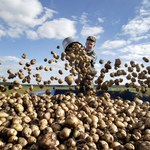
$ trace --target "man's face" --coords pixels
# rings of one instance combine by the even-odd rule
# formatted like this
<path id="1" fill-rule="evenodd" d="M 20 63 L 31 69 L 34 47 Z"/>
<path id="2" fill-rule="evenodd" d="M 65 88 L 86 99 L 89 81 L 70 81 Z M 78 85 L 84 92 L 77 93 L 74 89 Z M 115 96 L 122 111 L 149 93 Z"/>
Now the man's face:
<path id="1" fill-rule="evenodd" d="M 86 51 L 89 51 L 93 49 L 95 45 L 95 42 L 91 41 L 92 40 L 87 40 L 85 44 L 86 48 Z"/>

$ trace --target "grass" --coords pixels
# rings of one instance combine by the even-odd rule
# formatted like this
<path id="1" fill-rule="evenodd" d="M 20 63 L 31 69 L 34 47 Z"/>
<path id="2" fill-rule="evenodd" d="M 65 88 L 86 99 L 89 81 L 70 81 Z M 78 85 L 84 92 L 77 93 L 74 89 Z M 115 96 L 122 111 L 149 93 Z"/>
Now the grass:
<path id="1" fill-rule="evenodd" d="M 69 89 L 71 87 L 73 90 L 75 86 L 70 86 L 70 87 L 66 85 L 51 85 L 45 86 L 42 88 L 41 89 L 38 85 L 34 85 L 34 87 L 32 91 L 33 92 L 37 92 L 44 91 L 48 89 L 51 90 L 55 87 L 57 89 L 63 90 L 64 89 Z M 109 87 L 109 91 L 118 91 L 122 92 L 123 91 L 128 90 L 132 92 L 136 92 L 137 91 L 133 88 L 127 88 L 123 86 L 114 86 L 110 88 Z M 17 92 L 22 94 L 26 92 L 29 88 L 31 86 L 27 85 L 23 85 L 21 89 L 17 90 L 12 90 L 14 89 L 8 90 L 7 90 L 4 92 L 2 93 L 8 94 L 12 93 L 17 91 Z M 144 94 L 150 95 L 150 88 L 147 88 L 147 92 Z M 8 89 L 8 88 L 7 84 L 5 87 Z"/>
<path id="2" fill-rule="evenodd" d="M 69 86 L 61 85 L 51 85 L 45 86 L 42 88 L 41 88 L 37 85 L 32 86 L 34 87 L 32 91 L 30 92 L 37 92 L 44 91 L 48 89 L 51 90 L 54 88 L 62 90 L 60 89 L 69 89 Z M 17 90 L 12 89 L 10 90 L 8 89 L 8 85 L 5 85 L 5 86 L 7 90 L 4 92 L 3 91 L 4 94 L 8 94 L 12 93 L 17 92 L 21 94 L 25 93 L 25 92 L 29 89 L 30 85 L 22 85 L 22 88 Z M 74 86 L 71 87 L 74 89 Z"/>
<path id="3" fill-rule="evenodd" d="M 136 92 L 135 88 L 128 88 L 120 86 L 116 86 L 116 87 L 109 88 L 110 91 L 120 91 L 121 92 L 125 90 L 128 90 L 132 92 Z M 150 88 L 147 88 L 147 90 L 146 94 L 149 94 L 150 96 Z"/>
<path id="4" fill-rule="evenodd" d="M 2 93 L 9 94 L 17 91 L 18 93 L 22 94 L 26 92 L 29 88 L 29 86 L 23 86 L 22 88 L 17 90 L 11 89 L 12 90 L 7 90 L 4 92 Z M 47 89 L 50 89 L 51 91 L 52 87 L 45 87 L 41 88 L 37 86 L 34 86 L 33 90 L 32 91 L 32 92 L 36 92 L 43 91 Z M 7 87 L 6 87 L 7 89 L 9 88 Z"/>

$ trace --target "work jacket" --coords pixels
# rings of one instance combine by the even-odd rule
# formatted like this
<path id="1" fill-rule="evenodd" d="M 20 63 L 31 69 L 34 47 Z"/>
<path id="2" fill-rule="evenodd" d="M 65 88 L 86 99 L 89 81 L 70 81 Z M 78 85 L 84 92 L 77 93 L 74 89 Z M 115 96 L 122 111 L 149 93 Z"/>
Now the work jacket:
<path id="1" fill-rule="evenodd" d="M 96 64 L 97 57 L 95 52 L 93 51 L 95 50 L 91 50 L 87 52 L 87 55 L 92 57 L 93 59 L 91 61 L 91 66 L 94 67 L 95 62 Z"/>

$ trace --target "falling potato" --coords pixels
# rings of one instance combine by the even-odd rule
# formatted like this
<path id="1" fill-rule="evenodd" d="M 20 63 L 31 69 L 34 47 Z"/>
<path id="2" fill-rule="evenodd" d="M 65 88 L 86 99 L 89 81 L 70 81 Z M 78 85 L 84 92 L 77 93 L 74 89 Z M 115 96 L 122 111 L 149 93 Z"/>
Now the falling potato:
<path id="1" fill-rule="evenodd" d="M 30 62 L 31 65 L 34 65 L 36 63 L 36 59 L 32 59 Z"/>
<path id="2" fill-rule="evenodd" d="M 128 67 L 128 64 L 126 63 L 123 65 L 126 67 Z"/>
<path id="3" fill-rule="evenodd" d="M 51 59 L 47 62 L 50 64 L 55 61 L 52 59 Z"/>
<path id="4" fill-rule="evenodd" d="M 59 59 L 59 55 L 58 55 L 55 53 L 53 53 L 53 57 L 56 59 Z"/>
<path id="5" fill-rule="evenodd" d="M 54 54 L 54 51 L 51 51 L 51 54 Z"/>
<path id="6" fill-rule="evenodd" d="M 65 81 L 66 81 L 68 85 L 72 85 L 72 84 L 74 81 L 74 77 L 71 75 L 69 75 L 65 77 Z"/>
<path id="7" fill-rule="evenodd" d="M 47 62 L 47 58 L 46 59 L 45 57 L 44 62 Z"/>
<path id="8" fill-rule="evenodd" d="M 22 55 L 23 60 L 24 58 L 25 60 L 27 56 L 24 52 Z"/>
<path id="9" fill-rule="evenodd" d="M 49 70 L 52 71 L 52 67 L 49 67 Z"/>
<path id="10" fill-rule="evenodd" d="M 27 61 L 25 65 L 27 66 L 25 67 L 30 67 L 30 63 L 28 62 Z"/>
<path id="11" fill-rule="evenodd" d="M 48 95 L 52 94 L 51 93 L 50 89 L 46 89 L 45 93 Z"/>
<path id="12" fill-rule="evenodd" d="M 49 78 L 53 81 L 55 78 L 52 76 Z"/>
<path id="13" fill-rule="evenodd" d="M 135 67 L 136 66 L 134 61 L 130 61 L 131 67 Z"/>
<path id="14" fill-rule="evenodd" d="M 64 82 L 63 79 L 58 79 L 58 83 L 61 84 Z"/>
<path id="15" fill-rule="evenodd" d="M 7 72 L 8 74 L 12 74 L 12 70 L 10 69 L 8 69 Z"/>
<path id="16" fill-rule="evenodd" d="M 118 58 L 119 59 L 115 59 L 115 65 L 114 63 L 115 68 L 119 68 L 121 64 L 121 60 Z"/>
<path id="17" fill-rule="evenodd" d="M 36 70 L 39 70 L 39 67 L 36 67 Z"/>
<path id="18" fill-rule="evenodd" d="M 146 63 L 150 61 L 149 60 L 147 57 L 143 57 L 143 59 Z"/>
<path id="19" fill-rule="evenodd" d="M 62 70 L 57 71 L 60 72 L 58 73 L 62 75 L 63 73 L 63 71 Z"/>
<path id="20" fill-rule="evenodd" d="M 60 49 L 60 46 L 58 44 L 56 48 L 59 49 Z"/>
<path id="21" fill-rule="evenodd" d="M 39 70 L 42 70 L 44 68 L 41 64 L 39 67 Z"/>
<path id="22" fill-rule="evenodd" d="M 100 59 L 99 62 L 100 64 L 104 64 L 104 60 Z"/>
<path id="23" fill-rule="evenodd" d="M 61 55 L 61 60 L 64 61 L 65 60 L 65 56 L 66 56 L 65 52 L 62 52 Z"/>
<path id="24" fill-rule="evenodd" d="M 32 85 L 30 85 L 29 90 L 32 91 L 33 91 L 34 86 Z"/>
<path id="25" fill-rule="evenodd" d="M 19 62 L 19 65 L 23 65 L 24 63 L 23 62 Z"/>
<path id="26" fill-rule="evenodd" d="M 44 67 L 45 72 L 46 71 L 49 71 L 49 67 Z"/>

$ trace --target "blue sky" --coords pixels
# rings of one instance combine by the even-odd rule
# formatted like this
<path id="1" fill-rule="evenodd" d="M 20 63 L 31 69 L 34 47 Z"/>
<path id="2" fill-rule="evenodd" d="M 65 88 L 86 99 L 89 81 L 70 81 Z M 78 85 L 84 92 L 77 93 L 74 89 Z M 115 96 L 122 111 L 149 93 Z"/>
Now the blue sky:
<path id="1" fill-rule="evenodd" d="M 105 61 L 110 60 L 114 62 L 115 58 L 119 58 L 124 62 L 128 62 L 132 60 L 141 63 L 143 55 L 150 58 L 150 0 L 92 0 L 94 1 L 88 0 L 49 0 L 0 0 L 0 61 L 2 64 L 0 67 L 0 76 L 6 76 L 7 69 L 11 68 L 14 72 L 21 67 L 17 64 L 22 60 L 21 55 L 26 52 L 27 56 L 27 61 L 35 58 L 37 61 L 37 66 L 41 64 L 45 66 L 49 64 L 44 63 L 44 58 L 51 59 L 51 49 L 60 55 L 63 51 L 62 42 L 65 37 L 72 36 L 84 44 L 87 36 L 92 35 L 97 36 L 97 41 L 95 51 L 98 57 L 97 60 L 96 69 L 100 70 L 101 67 L 98 61 L 103 58 Z M 60 59 L 57 64 L 53 64 L 54 70 L 50 73 L 56 76 L 58 68 L 62 68 L 63 63 Z M 42 76 L 46 79 L 49 73 L 41 72 Z M 56 49 L 57 45 L 59 45 L 61 49 Z"/>

